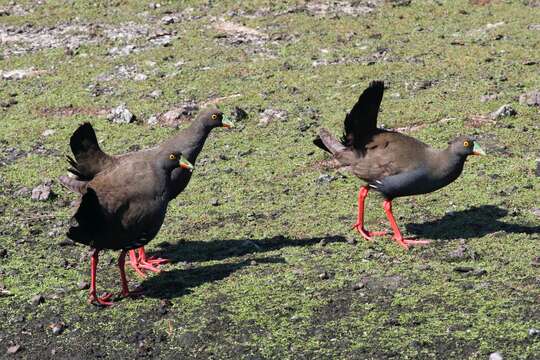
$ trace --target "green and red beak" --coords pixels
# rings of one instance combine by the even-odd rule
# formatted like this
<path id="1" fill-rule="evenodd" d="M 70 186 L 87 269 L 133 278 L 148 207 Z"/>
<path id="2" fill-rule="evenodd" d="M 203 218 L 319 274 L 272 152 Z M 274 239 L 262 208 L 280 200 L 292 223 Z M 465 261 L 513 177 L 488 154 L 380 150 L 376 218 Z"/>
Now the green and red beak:
<path id="1" fill-rule="evenodd" d="M 479 145 L 475 143 L 473 147 L 473 151 L 472 154 L 475 155 L 486 155 L 486 153 Z"/>
<path id="2" fill-rule="evenodd" d="M 234 128 L 234 123 L 231 118 L 225 115 L 223 115 L 222 120 L 222 126 L 226 128 Z"/>
<path id="3" fill-rule="evenodd" d="M 191 172 L 193 171 L 194 167 L 184 156 L 181 156 L 180 161 L 179 159 L 179 164 L 180 168 L 186 169 L 190 171 Z"/>

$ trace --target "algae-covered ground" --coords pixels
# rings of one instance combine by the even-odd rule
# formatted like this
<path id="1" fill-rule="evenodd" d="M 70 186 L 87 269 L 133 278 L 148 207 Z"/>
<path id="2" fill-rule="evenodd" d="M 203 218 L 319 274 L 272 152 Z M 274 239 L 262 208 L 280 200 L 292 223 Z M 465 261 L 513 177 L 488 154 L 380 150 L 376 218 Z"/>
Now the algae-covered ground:
<path id="1" fill-rule="evenodd" d="M 519 97 L 540 89 L 540 9 L 538 1 L 163 1 L 0 1 L 0 357 L 36 359 L 110 358 L 219 359 L 443 359 L 540 359 L 540 208 L 539 200 L 540 114 L 533 95 Z M 103 149 L 112 154 L 152 146 L 184 129 L 198 109 L 212 102 L 237 119 L 235 130 L 214 129 L 198 160 L 189 188 L 171 203 L 162 229 L 147 251 L 172 259 L 162 272 L 142 279 L 129 269 L 130 286 L 144 288 L 143 297 L 121 300 L 109 309 L 88 305 L 89 249 L 66 241 L 65 235 L 76 196 L 60 186 L 56 178 L 66 173 L 70 134 L 85 120 L 93 123 Z M 339 135 L 345 115 L 371 80 L 384 79 L 387 87 L 378 122 L 388 128 L 396 128 L 441 149 L 458 134 L 475 135 L 489 156 L 470 158 L 461 177 L 446 188 L 427 195 L 397 199 L 393 205 L 399 224 L 408 235 L 433 240 L 430 246 L 404 251 L 387 236 L 368 244 L 350 228 L 355 220 L 357 190 L 361 183 L 356 177 L 336 170 L 329 157 L 310 142 L 321 125 Z M 98 290 L 118 291 L 117 251 L 102 254 L 98 275 Z M 367 225 L 374 230 L 388 228 L 379 196 L 368 197 Z M 137 119 L 129 124 L 112 123 L 106 116 L 122 103 Z M 32 200 L 32 190 L 41 184 L 44 200 Z M 503 105 L 510 105 L 501 116 L 489 116 Z M 163 125 L 169 120 L 180 129 Z"/>

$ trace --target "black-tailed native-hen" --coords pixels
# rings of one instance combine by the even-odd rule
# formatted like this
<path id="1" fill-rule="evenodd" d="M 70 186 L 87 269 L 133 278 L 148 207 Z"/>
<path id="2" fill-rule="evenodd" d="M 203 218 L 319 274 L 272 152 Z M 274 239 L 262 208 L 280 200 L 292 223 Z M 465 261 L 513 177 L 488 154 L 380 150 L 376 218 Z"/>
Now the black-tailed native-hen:
<path id="1" fill-rule="evenodd" d="M 75 131 L 70 140 L 70 146 L 75 158 L 69 158 L 72 168 L 68 170 L 74 174 L 75 178 L 64 176 L 60 179 L 63 184 L 74 191 L 78 190 L 77 180 L 89 181 L 98 173 L 109 166 L 125 161 L 131 161 L 135 159 L 140 159 L 163 150 L 172 152 L 181 151 L 188 161 L 194 164 L 203 147 L 206 140 L 212 129 L 219 127 L 232 128 L 235 124 L 215 106 L 210 106 L 200 111 L 189 127 L 162 143 L 151 148 L 119 155 L 109 155 L 101 150 L 92 126 L 88 123 L 83 124 Z M 158 266 L 168 262 L 168 259 L 146 257 L 145 248 L 140 247 L 137 255 L 135 249 L 129 251 L 130 263 L 133 268 L 140 276 L 145 277 L 144 270 L 159 272 Z M 168 186 L 168 199 L 171 200 L 177 197 L 187 186 L 191 178 L 192 172 L 180 168 L 172 171 L 171 180 Z"/>
<path id="2" fill-rule="evenodd" d="M 366 240 L 371 240 L 373 236 L 386 235 L 386 231 L 378 232 L 369 232 L 364 225 L 364 201 L 370 189 L 380 192 L 384 198 L 383 207 L 393 231 L 393 240 L 406 249 L 413 245 L 420 245 L 430 243 L 426 240 L 404 239 L 392 213 L 392 200 L 398 197 L 428 193 L 448 185 L 459 177 L 468 156 L 485 154 L 472 137 L 461 136 L 451 141 L 445 150 L 437 150 L 418 140 L 398 132 L 377 128 L 377 118 L 384 91 L 384 82 L 374 80 L 361 95 L 351 111 L 346 116 L 344 123 L 344 134 L 339 141 L 327 130 L 322 128 L 314 142 L 318 147 L 332 154 L 339 164 L 367 183 L 361 187 L 358 196 L 358 213 L 355 228 Z"/>
<path id="3" fill-rule="evenodd" d="M 118 260 L 122 288 L 121 296 L 130 296 L 124 268 L 125 258 L 127 251 L 144 246 L 156 236 L 160 229 L 165 217 L 169 200 L 168 195 L 171 179 L 171 174 L 175 169 L 182 168 L 189 171 L 193 168 L 192 164 L 177 151 L 160 150 L 142 159 L 133 159 L 129 161 L 122 161 L 110 166 L 98 173 L 89 181 L 78 180 L 78 190 L 82 195 L 79 206 L 71 221 L 67 236 L 76 242 L 90 246 L 93 250 L 91 258 L 91 280 L 89 302 L 107 306 L 112 304 L 109 300 L 112 295 L 108 294 L 98 298 L 96 290 L 96 274 L 99 252 L 104 249 L 121 250 Z"/>

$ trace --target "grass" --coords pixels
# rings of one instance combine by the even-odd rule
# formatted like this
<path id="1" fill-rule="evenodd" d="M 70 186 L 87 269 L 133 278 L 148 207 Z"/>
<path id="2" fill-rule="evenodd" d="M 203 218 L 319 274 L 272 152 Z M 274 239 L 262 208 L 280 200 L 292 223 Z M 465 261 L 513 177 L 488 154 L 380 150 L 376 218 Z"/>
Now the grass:
<path id="1" fill-rule="evenodd" d="M 507 359 L 534 359 L 540 357 L 540 338 L 527 332 L 540 327 L 538 269 L 530 264 L 538 252 L 538 217 L 531 211 L 538 206 L 539 183 L 534 171 L 539 153 L 539 109 L 518 103 L 518 95 L 540 87 L 539 65 L 525 65 L 526 61 L 537 60 L 540 32 L 528 28 L 539 21 L 540 9 L 518 2 L 496 1 L 484 7 L 462 2 L 413 1 L 409 6 L 382 5 L 367 15 L 314 15 L 309 11 L 287 11 L 300 3 L 256 1 L 244 2 L 165 2 L 155 11 L 142 2 L 50 1 L 38 6 L 22 1 L 21 6 L 34 11 L 22 16 L 2 16 L 0 29 L 31 24 L 34 30 L 68 23 L 97 24 L 95 41 L 82 42 L 73 56 L 66 55 L 63 46 L 10 55 L 12 43 L 0 43 L 1 71 L 33 67 L 46 73 L 21 80 L 0 80 L 0 102 L 14 97 L 18 103 L 0 112 L 0 160 L 5 160 L 13 147 L 23 155 L 0 168 L 0 246 L 9 254 L 0 260 L 0 284 L 13 295 L 0 298 L 0 349 L 19 343 L 21 358 L 126 357 L 245 359 L 287 358 L 380 359 L 484 359 L 497 350 Z M 215 130 L 206 144 L 188 189 L 171 203 L 164 226 L 148 249 L 173 259 L 161 274 L 142 280 L 128 272 L 132 287 L 140 284 L 148 291 L 142 299 L 121 301 L 111 309 L 99 309 L 86 304 L 87 293 L 76 288 L 79 281 L 88 281 L 88 250 L 80 246 L 62 246 L 75 196 L 59 186 L 55 179 L 65 172 L 69 137 L 79 123 L 91 120 L 106 152 L 121 153 L 133 145 L 145 147 L 161 142 L 179 130 L 147 127 L 143 119 L 190 100 L 203 104 L 217 97 L 226 97 L 219 105 L 228 114 L 237 105 L 250 114 L 234 131 Z M 396 200 L 394 210 L 404 231 L 434 240 L 431 246 L 404 252 L 387 237 L 368 244 L 351 231 L 359 180 L 319 166 L 328 157 L 310 143 L 321 125 L 339 134 L 345 114 L 371 79 L 384 79 L 388 85 L 378 122 L 393 128 L 416 126 L 410 134 L 440 149 L 458 134 L 474 134 L 490 156 L 468 160 L 464 173 L 454 184 L 432 194 Z M 174 33 L 170 46 L 150 46 L 147 34 L 128 41 L 105 37 L 106 29 L 129 28 L 128 21 L 152 32 L 158 27 Z M 221 18 L 261 31 L 266 37 L 234 45 L 215 28 Z M 107 252 L 101 257 L 98 288 L 112 290 L 119 287 L 114 252 Z M 46 179 L 53 179 L 56 198 L 40 203 L 15 193 L 24 186 L 31 189 Z M 124 103 L 141 121 L 127 125 L 112 124 L 97 112 Z M 368 198 L 367 222 L 372 229 L 387 227 L 378 197 Z M 509 103 L 519 115 L 474 125 L 471 117 L 491 112 Z M 115 77 L 109 81 L 95 81 L 102 74 L 116 74 L 119 66 L 131 67 L 149 76 L 145 81 Z M 258 127 L 259 113 L 268 108 L 287 110 L 287 119 Z M 108 49 L 133 43 L 141 49 L 126 56 L 108 56 Z M 449 255 L 464 242 L 471 256 L 455 259 Z M 48 324 L 62 321 L 67 325 L 62 335 L 54 336 Z M 113 93 L 94 97 L 89 86 L 97 84 Z M 335 181 L 320 185 L 316 179 L 325 172 L 337 176 Z M 475 276 L 454 270 L 465 266 L 486 271 Z M 181 20 L 164 26 L 159 20 L 170 12 Z M 37 307 L 29 302 L 37 294 L 45 295 L 45 302 Z M 499 93 L 497 100 L 480 102 L 481 95 Z M 414 84 L 430 79 L 432 86 L 418 90 Z M 146 96 L 157 88 L 164 92 L 157 100 Z M 359 240 L 355 246 L 344 241 L 352 236 Z M 70 117 L 62 115 L 65 108 L 75 109 Z M 40 135 L 48 128 L 56 132 L 49 137 Z M 313 66 L 323 59 L 327 65 Z"/>

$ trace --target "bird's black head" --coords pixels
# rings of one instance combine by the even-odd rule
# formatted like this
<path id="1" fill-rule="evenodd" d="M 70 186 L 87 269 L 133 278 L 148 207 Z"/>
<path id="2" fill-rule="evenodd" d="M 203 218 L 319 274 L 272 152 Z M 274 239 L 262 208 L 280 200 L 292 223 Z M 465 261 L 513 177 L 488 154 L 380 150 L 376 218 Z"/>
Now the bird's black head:
<path id="1" fill-rule="evenodd" d="M 231 119 L 223 114 L 223 112 L 214 106 L 210 106 L 202 110 L 201 110 L 197 117 L 197 121 L 201 122 L 206 128 L 224 127 L 229 128 L 235 127 Z"/>
<path id="2" fill-rule="evenodd" d="M 177 168 L 184 168 L 192 171 L 194 167 L 182 154 L 181 152 L 170 152 L 164 151 L 159 154 L 158 164 L 161 168 L 167 171 L 171 171 Z"/>
<path id="3" fill-rule="evenodd" d="M 449 147 L 452 152 L 457 155 L 462 157 L 466 157 L 470 155 L 485 155 L 485 153 L 472 137 L 468 136 L 461 136 L 448 143 Z"/>

